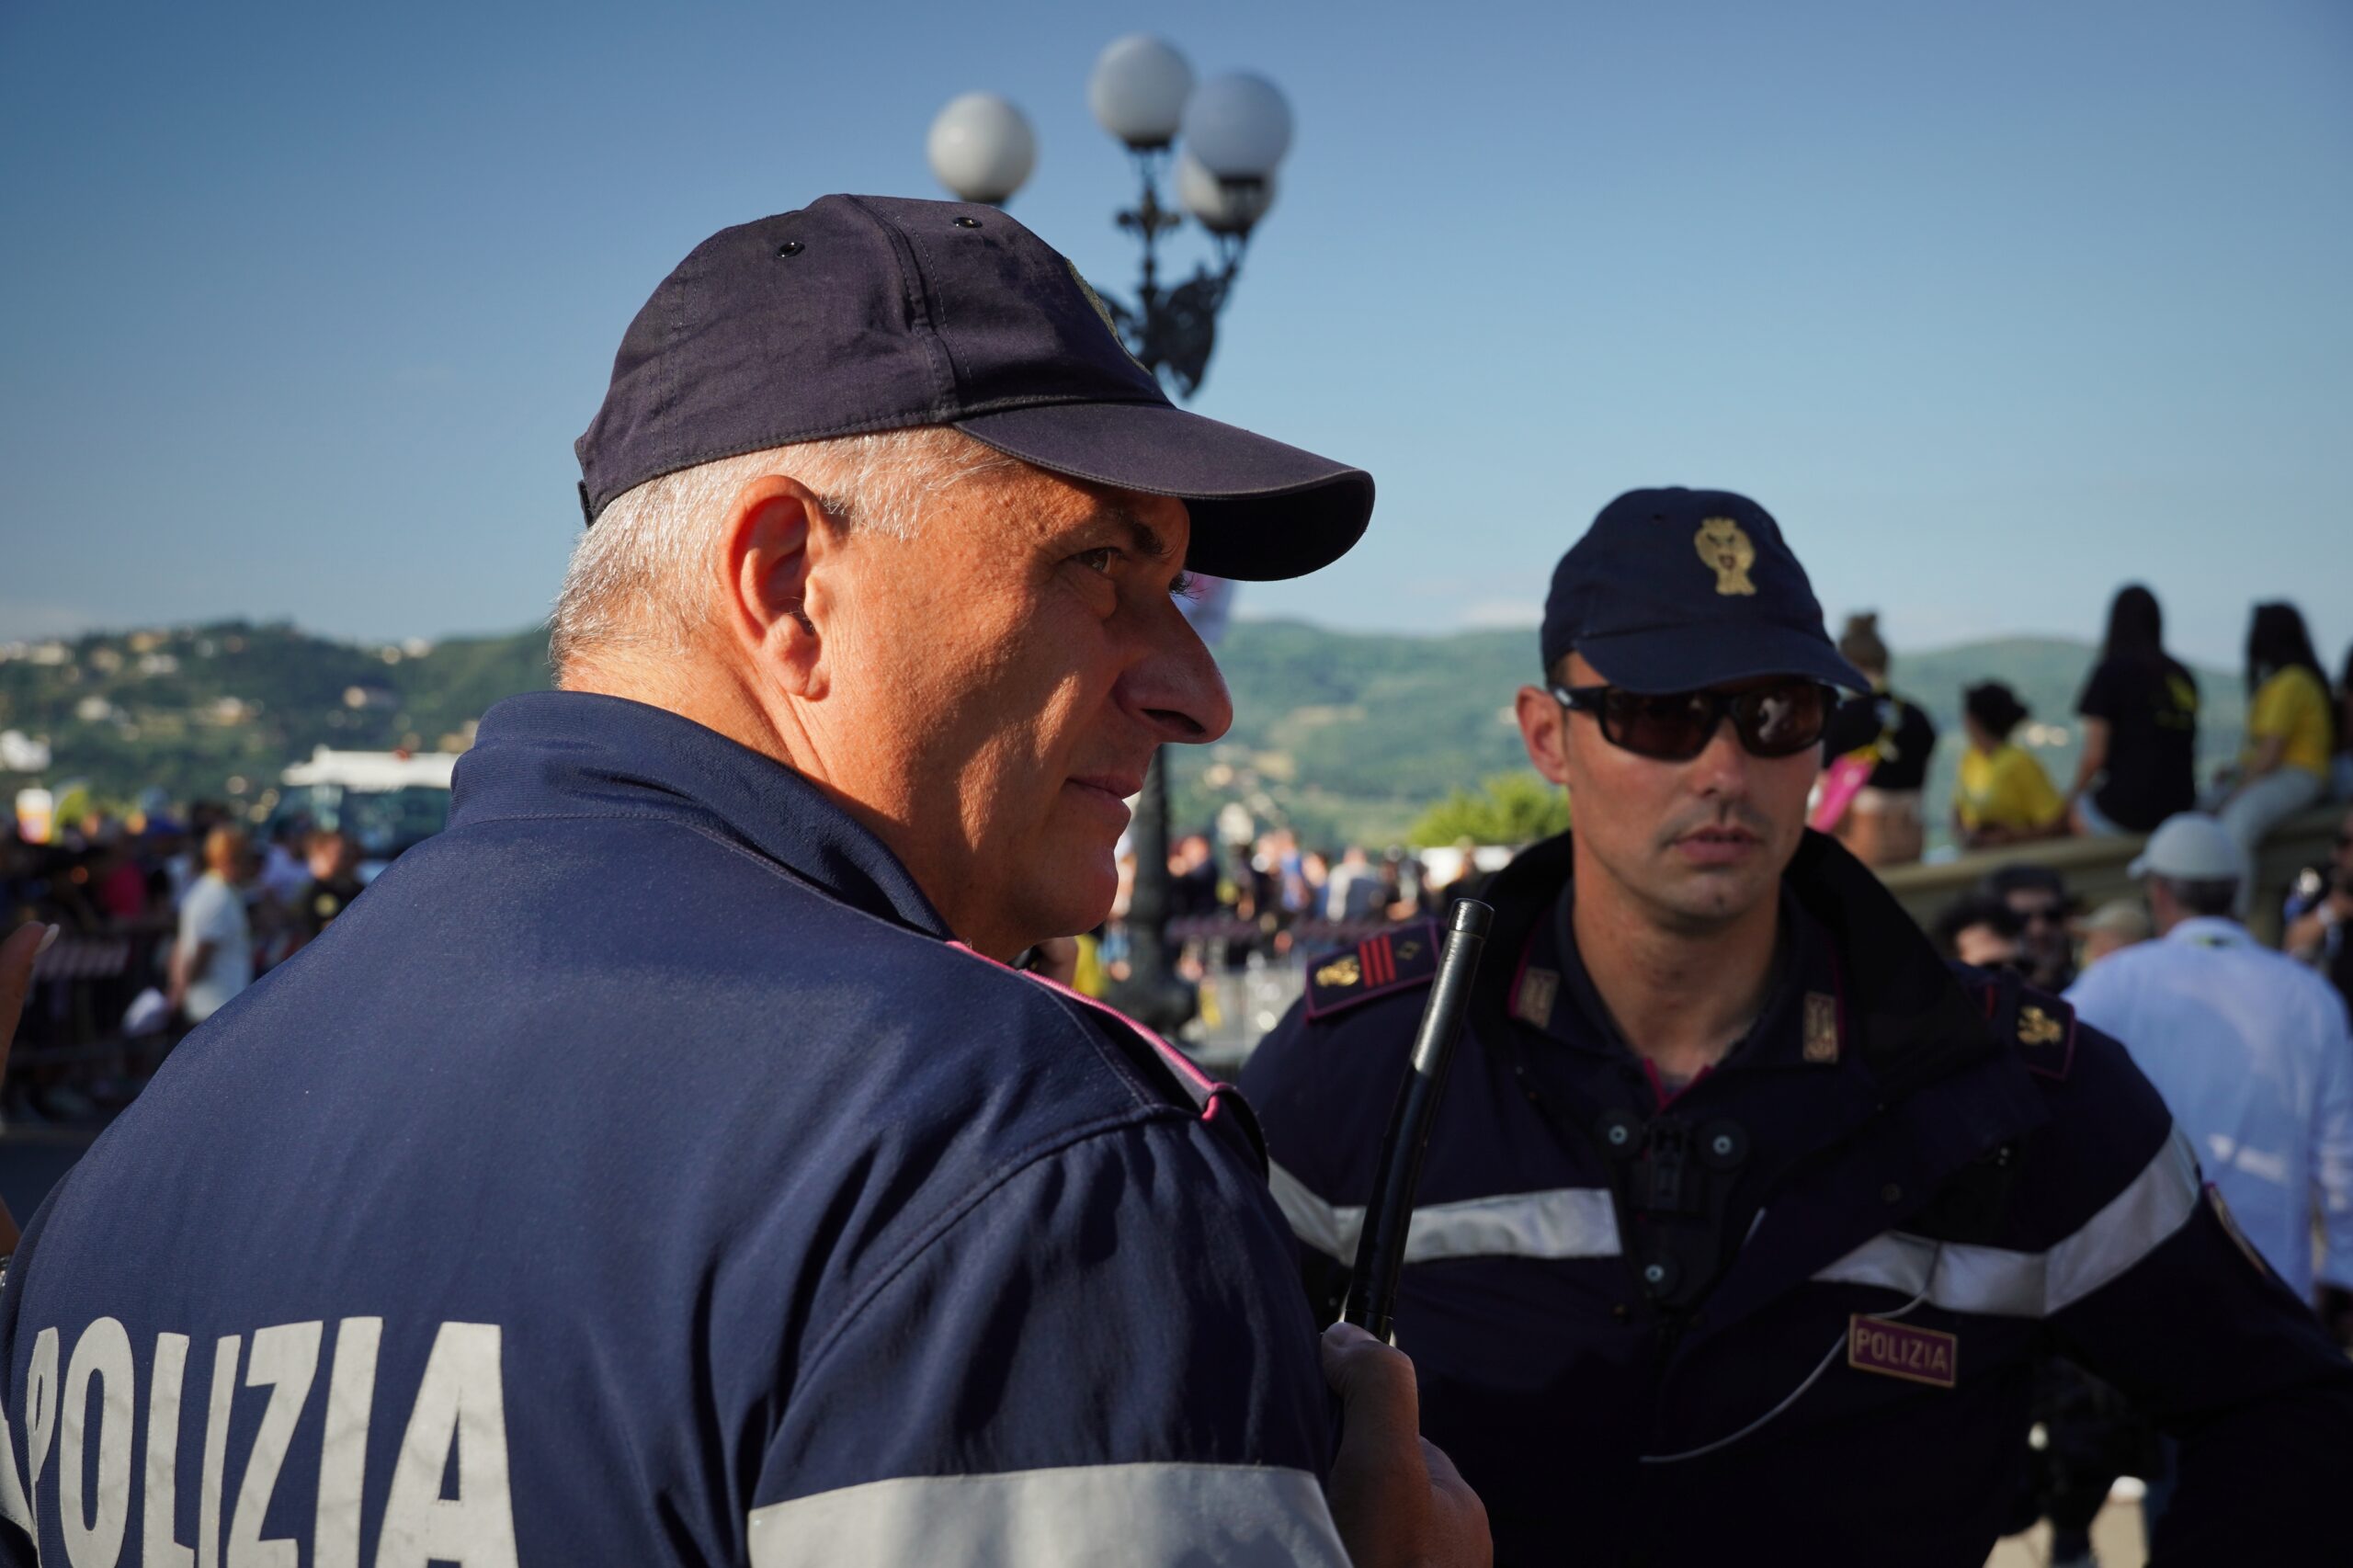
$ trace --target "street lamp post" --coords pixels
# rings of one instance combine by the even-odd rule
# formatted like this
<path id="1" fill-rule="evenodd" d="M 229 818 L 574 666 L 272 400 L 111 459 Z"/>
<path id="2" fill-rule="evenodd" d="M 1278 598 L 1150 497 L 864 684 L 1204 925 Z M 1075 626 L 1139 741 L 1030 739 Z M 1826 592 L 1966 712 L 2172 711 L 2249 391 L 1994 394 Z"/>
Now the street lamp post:
<path id="1" fill-rule="evenodd" d="M 1087 84 L 1088 103 L 1098 123 L 1129 149 L 1138 173 L 1139 195 L 1114 221 L 1140 242 L 1141 267 L 1131 303 L 1098 290 L 1130 352 L 1187 402 L 1198 392 L 1215 346 L 1215 321 L 1233 290 L 1250 235 L 1274 202 L 1276 170 L 1289 149 L 1294 127 L 1280 90 L 1261 75 L 1238 71 L 1196 84 L 1189 62 L 1171 44 L 1145 34 L 1112 42 L 1098 58 Z M 1167 793 L 1164 756 L 1156 752 L 1129 833 L 1138 861 L 1128 915 L 1131 941 L 1129 975 L 1117 998 L 1131 1015 L 1155 1029 L 1170 1033 L 1191 1017 L 1194 994 L 1172 973 L 1164 935 L 1169 903 Z M 1021 111 L 1003 97 L 977 92 L 951 100 L 934 121 L 926 147 L 934 176 L 961 199 L 1003 205 L 1016 193 L 1035 165 L 1036 139 Z M 1214 259 L 1172 288 L 1160 282 L 1160 245 L 1190 214 L 1211 238 Z M 1176 208 L 1163 202 L 1164 181 L 1173 173 Z"/>
<path id="2" fill-rule="evenodd" d="M 1138 34 L 1113 42 L 1099 57 L 1087 83 L 1088 102 L 1099 124 L 1131 151 L 1140 185 L 1134 205 L 1115 213 L 1117 224 L 1139 241 L 1141 267 L 1132 303 L 1099 290 L 1129 348 L 1142 363 L 1167 380 L 1177 398 L 1189 400 L 1199 390 L 1213 348 L 1215 321 L 1236 278 L 1250 235 L 1274 202 L 1276 171 L 1289 149 L 1293 130 L 1290 108 L 1279 89 L 1260 74 L 1237 71 L 1196 85 L 1190 66 L 1176 48 L 1156 38 Z M 937 116 L 926 142 L 935 177 L 961 199 L 1002 205 L 1015 195 L 1035 166 L 1036 140 L 1026 118 L 1010 101 L 991 93 L 969 93 L 949 102 Z M 1211 239 L 1214 259 L 1172 288 L 1160 283 L 1160 245 L 1189 215 Z M 1175 207 L 1164 199 L 1164 187 L 1173 175 Z"/>

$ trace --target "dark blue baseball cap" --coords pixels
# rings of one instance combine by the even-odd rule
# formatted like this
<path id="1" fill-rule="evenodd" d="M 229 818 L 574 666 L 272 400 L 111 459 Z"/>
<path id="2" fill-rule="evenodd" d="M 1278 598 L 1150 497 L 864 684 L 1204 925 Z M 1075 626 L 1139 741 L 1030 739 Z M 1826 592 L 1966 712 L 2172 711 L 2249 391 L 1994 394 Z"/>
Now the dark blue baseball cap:
<path id="1" fill-rule="evenodd" d="M 1805 573 L 1770 515 L 1748 498 L 1727 492 L 1665 488 L 1631 491 L 1611 502 L 1556 566 L 1540 633 L 1542 661 L 1548 673 L 1572 650 L 1581 654 L 1608 684 L 1641 693 L 1679 692 L 1765 676 L 1805 676 L 1860 692 L 1870 683 L 1833 644 Z"/>
<path id="2" fill-rule="evenodd" d="M 1192 519 L 1189 568 L 1250 581 L 1297 576 L 1334 562 L 1360 538 L 1373 507 L 1373 482 L 1364 472 L 1176 408 L 1152 373 L 1129 355 L 1101 301 L 1065 258 L 994 206 L 833 194 L 801 210 L 722 231 L 698 246 L 657 289 L 624 335 L 604 404 L 574 448 L 582 467 L 581 505 L 589 524 L 624 491 L 669 472 L 767 448 L 861 433 L 944 424 L 1032 465 L 1085 481 L 1185 500 Z"/>

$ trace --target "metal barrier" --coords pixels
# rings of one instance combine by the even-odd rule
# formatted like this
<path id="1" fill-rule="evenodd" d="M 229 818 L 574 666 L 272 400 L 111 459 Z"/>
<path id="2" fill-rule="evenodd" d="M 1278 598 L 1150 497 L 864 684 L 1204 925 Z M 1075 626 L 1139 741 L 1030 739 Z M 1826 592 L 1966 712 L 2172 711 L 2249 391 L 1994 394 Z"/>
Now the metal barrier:
<path id="1" fill-rule="evenodd" d="M 37 962 L 27 1006 L 8 1063 L 4 1113 L 14 1121 L 32 1117 L 37 1124 L 91 1123 L 107 1119 L 157 1068 L 176 1037 L 175 1032 L 128 1040 L 119 1027 L 127 1006 L 139 990 L 156 981 L 175 930 L 169 922 L 150 921 L 101 932 L 64 931 Z"/>

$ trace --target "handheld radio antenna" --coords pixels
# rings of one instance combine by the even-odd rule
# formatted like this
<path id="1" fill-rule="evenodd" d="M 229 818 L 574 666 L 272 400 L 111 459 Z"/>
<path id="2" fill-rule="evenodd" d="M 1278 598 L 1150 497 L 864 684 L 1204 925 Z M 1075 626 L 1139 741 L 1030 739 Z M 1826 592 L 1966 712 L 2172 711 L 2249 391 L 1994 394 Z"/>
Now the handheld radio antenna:
<path id="1" fill-rule="evenodd" d="M 1468 1010 L 1472 984 L 1495 913 L 1489 904 L 1467 898 L 1453 903 L 1433 988 L 1415 1036 L 1408 1071 L 1396 1097 L 1354 1260 L 1341 1317 L 1385 1342 L 1391 1338 L 1393 1308 L 1422 1164 L 1453 1052 Z"/>

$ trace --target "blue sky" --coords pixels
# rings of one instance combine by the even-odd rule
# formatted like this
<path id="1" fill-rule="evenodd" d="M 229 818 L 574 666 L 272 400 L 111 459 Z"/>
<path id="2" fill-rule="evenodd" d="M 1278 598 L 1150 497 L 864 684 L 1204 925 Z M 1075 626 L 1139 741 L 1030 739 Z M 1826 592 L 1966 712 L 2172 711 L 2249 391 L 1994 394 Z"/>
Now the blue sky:
<path id="1" fill-rule="evenodd" d="M 1258 68 L 1290 95 L 1300 131 L 1195 407 L 1370 466 L 1382 496 L 1369 540 L 1340 565 L 1301 583 L 1249 588 L 1241 608 L 1350 627 L 1426 630 L 1532 621 L 1552 559 L 1614 493 L 1676 482 L 1745 490 L 1780 517 L 1831 612 L 1875 605 L 1898 651 L 2010 631 L 2095 635 L 2108 593 L 2130 576 L 2156 587 L 2185 653 L 2233 664 L 2252 599 L 2299 597 L 2333 665 L 2353 634 L 2353 10 L 2332 0 L 2078 0 L 2072 4 L 1223 5 L 745 6 L 669 4 L 131 6 L 15 0 L 0 21 L 0 637 L 246 614 L 370 638 L 512 629 L 542 615 L 578 524 L 570 443 L 596 408 L 621 327 L 664 272 L 710 230 L 839 188 L 931 195 L 922 133 L 948 97 L 989 87 L 1025 106 L 1042 154 L 1013 212 L 1115 288 L 1134 265 L 1108 215 L 1129 194 L 1124 156 L 1086 113 L 1085 75 L 1104 43 L 1135 29 L 1171 37 L 1202 72 Z"/>

